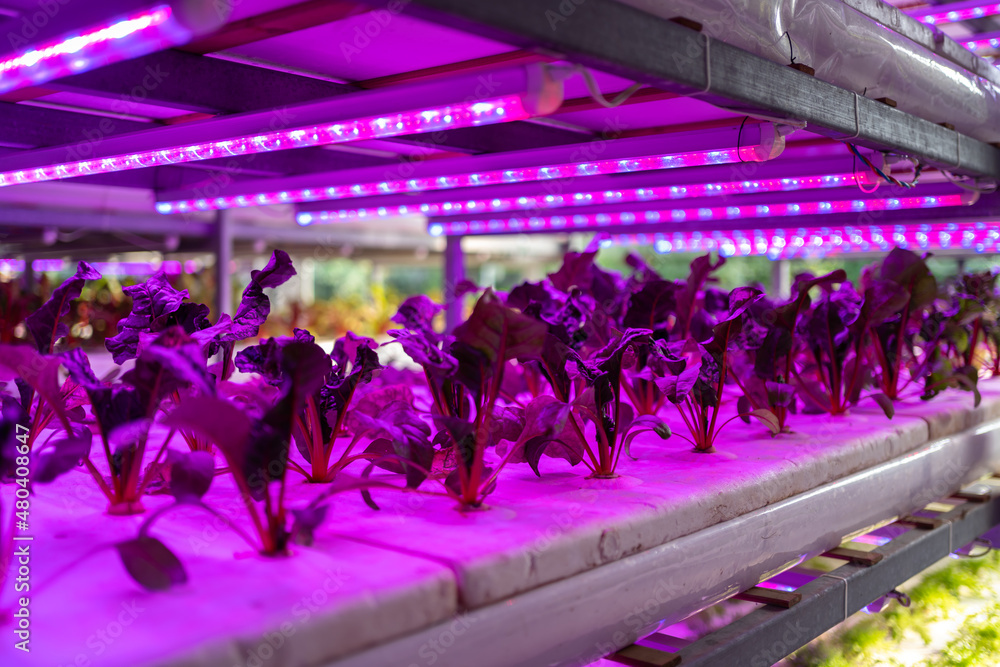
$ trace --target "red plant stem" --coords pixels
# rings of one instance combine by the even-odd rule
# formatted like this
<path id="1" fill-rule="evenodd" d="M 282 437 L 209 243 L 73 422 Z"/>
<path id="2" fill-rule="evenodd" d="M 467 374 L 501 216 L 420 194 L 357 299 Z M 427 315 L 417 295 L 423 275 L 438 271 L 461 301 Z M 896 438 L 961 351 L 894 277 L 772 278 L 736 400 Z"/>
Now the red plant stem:
<path id="1" fill-rule="evenodd" d="M 242 497 L 257 531 L 262 543 L 262 551 L 269 553 L 273 548 L 270 533 L 265 530 L 260 518 L 254 501 L 247 483 L 240 474 L 234 474 L 233 476 L 240 488 Z M 229 465 L 232 469 L 232 464 Z"/>
<path id="2" fill-rule="evenodd" d="M 838 415 L 846 410 L 850 401 L 850 396 L 854 394 L 854 390 L 857 384 L 859 377 L 861 364 L 863 344 L 867 332 L 863 330 L 859 337 L 855 348 L 854 367 L 850 383 L 846 388 L 847 390 L 843 397 L 843 401 Z"/>
<path id="3" fill-rule="evenodd" d="M 881 382 L 883 391 L 891 400 L 897 397 L 890 394 L 890 387 L 897 383 L 892 382 L 890 377 L 891 373 L 887 357 L 885 355 L 881 341 L 878 336 L 872 333 L 872 348 L 879 364 L 883 370 L 881 378 Z"/>
<path id="4" fill-rule="evenodd" d="M 902 366 L 902 354 L 907 324 L 910 316 L 910 302 L 908 301 L 904 309 L 897 335 L 897 350 L 895 360 L 895 365 L 892 371 L 892 384 L 891 389 L 893 394 L 897 393 L 900 370 Z M 890 398 L 895 398 L 895 395 L 890 395 Z"/>
<path id="5" fill-rule="evenodd" d="M 728 337 L 727 337 L 720 365 L 720 377 L 718 383 L 716 394 L 716 402 L 714 407 L 710 426 L 706 435 L 709 439 L 709 446 L 713 445 L 715 438 L 715 426 L 721 406 L 727 369 L 728 343 Z"/>
<path id="6" fill-rule="evenodd" d="M 965 362 L 966 365 L 972 365 L 974 360 L 975 350 L 977 343 L 978 337 L 981 327 L 981 317 L 977 317 L 973 325 L 973 329 L 966 355 Z"/>
<path id="7" fill-rule="evenodd" d="M 109 502 L 114 502 L 115 498 L 115 493 L 108 486 L 99 472 L 90 460 L 89 456 L 83 459 L 88 470 L 97 483 L 100 488 L 105 495 Z"/>
<path id="8" fill-rule="evenodd" d="M 154 466 L 159 462 L 160 458 L 165 451 L 170 441 L 176 432 L 175 429 L 171 428 L 156 455 L 150 466 Z M 146 476 L 138 487 L 136 495 L 137 498 L 141 498 L 145 488 L 150 478 L 149 476 Z"/>

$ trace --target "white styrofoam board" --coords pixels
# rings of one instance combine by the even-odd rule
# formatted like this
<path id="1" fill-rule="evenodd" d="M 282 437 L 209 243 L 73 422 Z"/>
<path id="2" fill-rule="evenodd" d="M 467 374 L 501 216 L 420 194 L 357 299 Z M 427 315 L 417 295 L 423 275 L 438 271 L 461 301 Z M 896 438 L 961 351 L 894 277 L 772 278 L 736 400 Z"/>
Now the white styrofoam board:
<path id="1" fill-rule="evenodd" d="M 190 581 L 167 592 L 147 592 L 130 579 L 113 548 L 94 549 L 134 537 L 145 516 L 170 502 L 163 495 L 145 498 L 146 515 L 113 518 L 104 514 L 105 501 L 88 475 L 74 472 L 47 486 L 37 486 L 29 511 L 30 534 L 30 569 L 31 651 L 27 654 L 15 649 L 9 624 L 0 643 L 0 665 L 127 667 L 154 665 L 221 667 L 253 665 L 255 655 L 270 667 L 314 665 L 449 618 L 456 610 L 455 580 L 448 569 L 429 561 L 321 534 L 312 548 L 295 547 L 289 558 L 261 557 L 221 521 L 199 509 L 189 508 L 165 514 L 150 531 L 180 556 Z M 206 499 L 224 515 L 250 529 L 242 503 L 222 488 L 210 490 Z M 3 591 L 0 608 L 13 607 L 12 578 Z M 4 509 L 9 510 L 11 488 L 5 488 Z"/>
<path id="2" fill-rule="evenodd" d="M 848 536 L 897 515 L 907 514 L 997 469 L 1000 462 L 1000 419 L 924 445 L 900 457 L 626 558 L 456 616 L 448 621 L 323 667 L 366 667 L 370 665 L 457 667 L 583 667 L 657 630 L 835 546 Z M 771 664 L 764 655 L 759 664 Z"/>

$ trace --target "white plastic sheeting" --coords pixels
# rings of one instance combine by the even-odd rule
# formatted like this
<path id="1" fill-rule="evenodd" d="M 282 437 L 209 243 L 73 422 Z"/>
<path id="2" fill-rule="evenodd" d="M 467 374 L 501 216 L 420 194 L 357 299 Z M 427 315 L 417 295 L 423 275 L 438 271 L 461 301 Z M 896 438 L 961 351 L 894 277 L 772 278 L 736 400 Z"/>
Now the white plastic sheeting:
<path id="1" fill-rule="evenodd" d="M 900 110 L 937 123 L 950 123 L 958 131 L 986 142 L 1000 142 L 1000 92 L 993 83 L 966 70 L 838 0 L 619 0 L 624 3 L 664 18 L 682 17 L 702 23 L 704 34 L 777 63 L 788 64 L 793 60 L 814 68 L 816 78 L 874 99 L 888 98 L 896 102 Z"/>

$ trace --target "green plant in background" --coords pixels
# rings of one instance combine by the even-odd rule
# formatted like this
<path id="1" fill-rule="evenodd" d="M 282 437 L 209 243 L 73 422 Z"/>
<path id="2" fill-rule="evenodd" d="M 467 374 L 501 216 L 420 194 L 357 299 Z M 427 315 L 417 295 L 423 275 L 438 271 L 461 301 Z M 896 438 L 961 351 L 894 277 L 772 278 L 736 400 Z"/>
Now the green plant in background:
<path id="1" fill-rule="evenodd" d="M 994 603 L 981 612 L 968 618 L 961 628 L 957 637 L 947 645 L 939 658 L 926 662 L 926 667 L 992 667 L 1000 663 L 1000 603 Z"/>
<path id="2" fill-rule="evenodd" d="M 894 604 L 879 614 L 856 616 L 844 626 L 827 633 L 789 657 L 787 664 L 796 667 L 891 667 L 917 664 L 921 667 L 993 667 L 1000 664 L 1000 603 L 992 602 L 986 608 L 963 619 L 955 637 L 937 654 L 918 663 L 905 662 L 897 656 L 904 640 L 916 637 L 927 647 L 933 643 L 935 624 L 946 619 L 955 620 L 962 607 L 961 600 L 968 597 L 995 598 L 1000 587 L 1000 553 L 992 552 L 983 557 L 953 561 L 925 576 L 907 592 L 912 602 L 909 608 Z"/>

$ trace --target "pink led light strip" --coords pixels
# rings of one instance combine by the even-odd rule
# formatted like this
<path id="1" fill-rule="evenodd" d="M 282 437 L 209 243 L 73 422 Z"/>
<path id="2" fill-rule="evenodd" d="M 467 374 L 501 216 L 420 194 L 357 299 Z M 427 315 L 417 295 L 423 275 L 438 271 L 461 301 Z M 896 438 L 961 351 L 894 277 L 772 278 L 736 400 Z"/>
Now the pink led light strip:
<path id="1" fill-rule="evenodd" d="M 66 36 L 17 56 L 0 61 L 0 93 L 84 71 L 98 65 L 104 65 L 181 41 L 190 35 L 171 23 L 172 10 L 169 5 L 159 5 L 148 10 L 128 16 L 114 23 L 85 32 Z M 176 34 L 169 39 L 171 30 Z"/>
<path id="2" fill-rule="evenodd" d="M 578 214 L 562 216 L 535 216 L 531 217 L 447 222 L 437 221 L 429 224 L 428 231 L 432 236 L 502 233 L 575 229 L 590 229 L 616 225 L 636 225 L 677 222 L 781 217 L 803 215 L 960 206 L 965 203 L 961 194 L 954 195 L 810 202 L 783 204 L 730 206 L 650 211 Z"/>
<path id="3" fill-rule="evenodd" d="M 1000 38 L 996 37 L 991 37 L 989 38 L 982 38 L 974 40 L 962 42 L 963 46 L 972 51 L 988 49 L 996 49 L 1000 48 Z"/>
<path id="4" fill-rule="evenodd" d="M 368 117 L 359 119 L 274 132 L 159 150 L 148 151 L 0 173 L 0 186 L 5 186 L 204 160 L 290 149 L 390 137 L 519 120 L 530 117 L 518 94 L 484 101 L 444 106 L 431 109 Z"/>
<path id="5" fill-rule="evenodd" d="M 931 14 L 916 16 L 917 20 L 930 25 L 935 25 L 945 23 L 949 23 L 986 17 L 1000 14 L 1000 3 L 985 3 L 981 5 L 973 7 L 966 7 L 959 9 L 947 10 L 947 5 L 944 6 L 945 11 L 936 12 Z"/>
<path id="6" fill-rule="evenodd" d="M 182 266 L 180 261 L 174 260 L 166 260 L 160 263 L 142 262 L 93 262 L 92 266 L 104 275 L 137 276 L 151 275 L 161 269 L 168 275 L 178 275 L 182 273 Z M 32 261 L 32 270 L 39 272 L 60 272 L 71 269 L 71 264 L 61 259 L 37 259 Z M 8 271 L 19 272 L 25 270 L 25 261 L 18 259 L 0 259 L 0 272 Z M 185 267 L 188 273 L 194 273 L 196 269 L 189 259 Z"/>
<path id="7" fill-rule="evenodd" d="M 468 173 L 364 183 L 243 195 L 162 202 L 156 204 L 157 211 L 164 214 L 205 210 L 212 210 L 274 204 L 333 200 L 380 195 L 433 191 L 465 187 L 473 187 L 634 172 L 731 163 L 741 160 L 736 149 L 727 149 L 598 161 L 565 163 L 540 167 L 529 167 Z M 753 147 L 742 147 L 745 156 L 752 156 Z"/>
<path id="8" fill-rule="evenodd" d="M 885 252 L 895 246 L 925 250 L 931 248 L 958 248 L 979 252 L 1000 252 L 1000 228 L 996 223 L 977 222 L 973 223 L 938 223 L 914 225 L 831 226 L 827 227 L 761 229 L 741 231 L 676 232 L 672 233 L 609 235 L 599 241 L 602 246 L 617 245 L 652 245 L 659 253 L 716 251 L 725 256 L 766 256 L 772 259 L 784 259 L 807 256 L 823 256 L 853 252 Z"/>
<path id="9" fill-rule="evenodd" d="M 652 187 L 514 197 L 499 197 L 446 202 L 328 211 L 305 211 L 297 213 L 297 222 L 302 226 L 314 223 L 331 223 L 418 214 L 430 216 L 443 216 L 531 210 L 635 202 L 688 199 L 692 198 L 841 187 L 856 184 L 854 174 L 835 174 L 831 175 L 792 178 L 734 181 L 730 182 Z M 865 183 L 871 182 L 866 173 L 862 178 Z"/>

